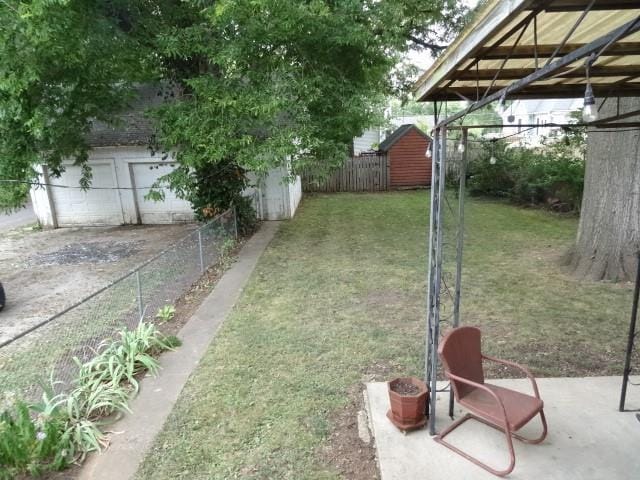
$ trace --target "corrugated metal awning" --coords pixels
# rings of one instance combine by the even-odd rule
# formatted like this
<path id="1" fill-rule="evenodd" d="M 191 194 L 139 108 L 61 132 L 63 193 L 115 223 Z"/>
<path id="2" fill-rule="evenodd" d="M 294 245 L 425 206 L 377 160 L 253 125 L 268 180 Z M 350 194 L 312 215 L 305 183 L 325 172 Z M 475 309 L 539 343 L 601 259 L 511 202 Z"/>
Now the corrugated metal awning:
<path id="1" fill-rule="evenodd" d="M 622 37 L 609 45 L 604 41 L 602 52 L 590 67 L 590 79 L 596 96 L 640 96 L 640 30 L 640 0 L 493 0 L 477 13 L 476 17 L 458 38 L 416 83 L 415 95 L 418 100 L 459 100 L 465 98 L 474 102 L 491 95 L 543 69 L 546 65 L 604 38 L 616 31 L 624 33 Z M 510 90 L 508 98 L 564 98 L 584 96 L 586 82 L 585 57 L 581 57 L 548 75 Z"/>

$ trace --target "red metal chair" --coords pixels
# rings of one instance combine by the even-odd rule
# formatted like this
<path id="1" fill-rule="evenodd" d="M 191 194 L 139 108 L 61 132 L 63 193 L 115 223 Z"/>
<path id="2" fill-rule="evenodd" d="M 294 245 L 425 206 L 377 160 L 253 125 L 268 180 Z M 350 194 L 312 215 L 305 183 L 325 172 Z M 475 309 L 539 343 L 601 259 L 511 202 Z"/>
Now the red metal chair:
<path id="1" fill-rule="evenodd" d="M 512 437 L 530 444 L 542 443 L 547 434 L 547 425 L 537 385 L 533 375 L 525 368 L 515 363 L 483 355 L 481 351 L 481 333 L 478 328 L 465 326 L 452 329 L 441 341 L 438 351 L 444 367 L 446 377 L 450 380 L 456 401 L 470 412 L 452 424 L 435 437 L 435 440 L 495 475 L 504 476 L 513 471 L 515 464 L 515 455 Z M 497 470 L 466 453 L 444 440 L 445 436 L 471 418 L 475 419 L 505 433 L 510 456 L 509 466 L 503 470 Z M 534 396 L 529 395 L 498 386 L 485 383 L 483 364 L 483 360 L 499 363 L 520 370 L 531 380 Z M 533 440 L 525 438 L 515 433 L 539 414 L 542 422 L 543 432 L 539 437 Z"/>

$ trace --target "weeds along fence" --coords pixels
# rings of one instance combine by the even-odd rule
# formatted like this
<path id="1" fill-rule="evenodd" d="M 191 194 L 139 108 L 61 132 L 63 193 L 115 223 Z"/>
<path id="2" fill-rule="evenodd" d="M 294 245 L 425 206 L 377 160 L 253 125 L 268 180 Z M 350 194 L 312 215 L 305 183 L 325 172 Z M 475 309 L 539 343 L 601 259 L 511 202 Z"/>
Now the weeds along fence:
<path id="1" fill-rule="evenodd" d="M 343 166 L 332 172 L 328 177 L 315 175 L 311 172 L 303 172 L 301 176 L 303 192 L 359 192 L 382 191 L 388 190 L 390 185 L 388 158 L 385 154 L 374 154 L 372 155 L 362 155 L 349 158 Z"/>
<path id="2" fill-rule="evenodd" d="M 0 394 L 10 391 L 30 400 L 38 400 L 44 387 L 49 387 L 51 379 L 62 382 L 58 385 L 59 390 L 69 385 L 77 371 L 76 357 L 82 363 L 93 357 L 103 342 L 114 337 L 119 330 L 136 327 L 140 320 L 155 322 L 157 312 L 162 306 L 175 303 L 177 299 L 187 292 L 209 267 L 218 263 L 221 257 L 237 239 L 237 224 L 234 210 L 230 209 L 195 230 L 168 248 L 102 289 L 18 336 L 0 345 Z"/>

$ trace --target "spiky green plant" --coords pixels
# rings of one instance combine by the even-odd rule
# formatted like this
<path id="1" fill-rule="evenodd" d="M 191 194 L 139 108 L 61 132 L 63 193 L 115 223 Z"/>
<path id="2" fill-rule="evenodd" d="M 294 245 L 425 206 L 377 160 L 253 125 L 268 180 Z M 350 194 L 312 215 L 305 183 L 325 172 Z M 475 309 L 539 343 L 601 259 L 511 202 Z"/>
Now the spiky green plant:
<path id="1" fill-rule="evenodd" d="M 175 306 L 171 305 L 165 305 L 160 308 L 156 314 L 156 318 L 163 322 L 167 322 L 173 319 L 175 315 L 176 311 Z"/>

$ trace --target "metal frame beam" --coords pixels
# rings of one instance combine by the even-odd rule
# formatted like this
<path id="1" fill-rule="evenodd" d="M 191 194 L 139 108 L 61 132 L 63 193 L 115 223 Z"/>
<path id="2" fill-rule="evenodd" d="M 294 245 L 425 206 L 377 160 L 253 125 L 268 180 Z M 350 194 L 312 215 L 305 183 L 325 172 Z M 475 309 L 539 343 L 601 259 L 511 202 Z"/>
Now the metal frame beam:
<path id="1" fill-rule="evenodd" d="M 579 60 L 586 58 L 593 53 L 597 53 L 601 49 L 617 38 L 623 38 L 636 32 L 640 31 L 640 22 L 638 17 L 615 29 L 608 34 L 600 37 L 592 42 L 564 56 L 529 75 L 474 103 L 462 112 L 459 112 L 441 121 L 436 127 L 441 127 L 461 118 L 472 112 L 481 108 L 503 97 L 509 97 L 509 95 L 523 89 L 534 82 L 546 79 L 553 76 L 553 74 Z"/>
<path id="2" fill-rule="evenodd" d="M 526 44 L 516 46 L 511 55 L 511 59 L 535 59 L 536 53 L 539 58 L 550 57 L 558 45 L 546 44 L 535 45 L 537 52 L 534 51 L 534 45 Z M 640 42 L 622 42 L 613 45 L 606 50 L 601 57 L 632 55 L 640 55 Z M 507 55 L 512 46 L 499 46 L 497 47 L 486 47 L 482 48 L 475 53 L 474 57 L 480 61 L 489 60 L 501 60 Z M 561 55 L 565 55 L 585 46 L 586 44 L 566 43 L 557 54 Z"/>
<path id="3" fill-rule="evenodd" d="M 629 328 L 623 375 L 623 379 L 619 407 L 619 411 L 624 411 L 625 409 L 627 386 L 629 382 L 629 377 L 631 373 L 631 359 L 633 352 L 635 343 L 637 318 L 638 314 L 638 308 L 640 293 L 640 251 L 637 255 L 638 260 L 636 278 L 634 291 L 630 325 Z"/>
<path id="4" fill-rule="evenodd" d="M 485 69 L 477 72 L 473 71 L 465 71 L 456 76 L 456 81 L 476 81 L 491 80 L 498 74 L 501 81 L 508 80 L 516 80 L 535 73 L 538 70 L 534 68 L 505 68 L 501 69 Z M 590 77 L 619 77 L 640 75 L 640 65 L 615 65 L 611 66 L 594 66 L 590 68 Z M 573 78 L 584 79 L 585 75 L 583 70 L 570 67 L 568 68 L 559 70 L 558 73 L 554 74 L 552 78 L 562 78 L 571 79 Z"/>
<path id="5" fill-rule="evenodd" d="M 560 12 L 558 13 L 581 11 L 585 9 L 589 2 L 588 0 L 554 0 L 551 4 L 544 9 L 547 12 Z M 637 0 L 597 0 L 591 9 L 592 11 L 611 10 L 616 10 L 637 9 L 638 7 Z"/>

